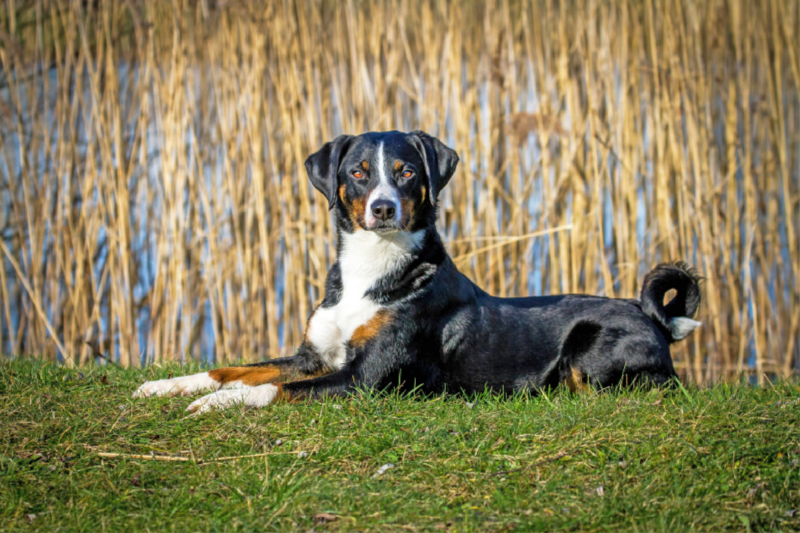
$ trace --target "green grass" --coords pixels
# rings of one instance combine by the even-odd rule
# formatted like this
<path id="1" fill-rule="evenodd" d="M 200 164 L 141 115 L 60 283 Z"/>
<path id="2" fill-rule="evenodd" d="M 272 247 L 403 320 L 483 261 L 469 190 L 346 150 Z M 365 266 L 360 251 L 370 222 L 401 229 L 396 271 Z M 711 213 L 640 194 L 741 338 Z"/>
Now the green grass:
<path id="1" fill-rule="evenodd" d="M 100 367 L 77 370 L 30 362 L 4 362 L 0 372 L 0 531 L 255 531 L 500 531 L 565 530 L 600 531 L 800 530 L 800 387 L 793 381 L 760 388 L 737 384 L 675 391 L 635 391 L 576 396 L 560 392 L 548 396 L 502 399 L 488 394 L 468 400 L 458 396 L 428 398 L 365 394 L 356 397 L 246 411 L 239 409 L 197 417 L 183 414 L 190 398 L 131 400 L 131 392 L 144 380 L 197 370 L 177 367 L 142 371 Z M 190 461 L 170 462 L 124 458 L 100 458 L 99 452 L 182 456 Z M 262 456 L 213 462 L 215 458 L 251 454 Z M 333 522 L 313 518 L 321 512 L 339 517 Z M 376 478 L 377 469 L 389 462 L 396 466 Z"/>

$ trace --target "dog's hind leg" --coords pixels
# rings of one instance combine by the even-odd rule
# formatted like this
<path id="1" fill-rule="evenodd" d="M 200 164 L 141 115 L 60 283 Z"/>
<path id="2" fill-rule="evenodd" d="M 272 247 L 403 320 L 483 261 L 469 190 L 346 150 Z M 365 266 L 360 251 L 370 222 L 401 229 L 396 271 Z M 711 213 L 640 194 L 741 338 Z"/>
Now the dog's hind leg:
<path id="1" fill-rule="evenodd" d="M 596 342 L 602 328 L 597 322 L 582 320 L 574 324 L 561 347 L 558 363 L 556 367 L 557 376 L 556 383 L 564 386 L 574 393 L 584 393 L 592 390 L 584 359 L 595 347 Z"/>
<path id="2" fill-rule="evenodd" d="M 565 386 L 573 393 L 587 393 L 593 390 L 589 384 L 587 378 L 579 368 L 572 366 L 569 373 L 560 383 Z"/>

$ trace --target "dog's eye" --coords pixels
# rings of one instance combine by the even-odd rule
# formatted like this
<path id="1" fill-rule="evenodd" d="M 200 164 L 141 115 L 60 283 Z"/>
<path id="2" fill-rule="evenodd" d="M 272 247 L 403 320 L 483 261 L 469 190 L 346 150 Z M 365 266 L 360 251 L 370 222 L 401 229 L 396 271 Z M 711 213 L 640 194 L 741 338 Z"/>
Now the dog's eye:
<path id="1" fill-rule="evenodd" d="M 407 179 L 412 177 L 414 174 L 414 172 L 410 170 L 405 170 L 402 175 L 403 177 Z"/>
<path id="2" fill-rule="evenodd" d="M 362 179 L 363 177 L 363 173 L 360 171 L 357 170 L 352 173 L 352 176 L 357 179 Z"/>

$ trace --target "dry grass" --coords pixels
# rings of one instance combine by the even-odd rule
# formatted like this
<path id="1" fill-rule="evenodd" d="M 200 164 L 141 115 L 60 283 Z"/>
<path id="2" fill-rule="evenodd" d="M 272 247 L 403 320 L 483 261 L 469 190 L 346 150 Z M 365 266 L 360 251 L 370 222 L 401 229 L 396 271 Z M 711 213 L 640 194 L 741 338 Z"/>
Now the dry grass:
<path id="1" fill-rule="evenodd" d="M 53 1 L 6 2 L 0 10 L 0 169 L 0 254 L 0 349 L 16 354 L 63 350 L 72 363 L 86 364 L 98 350 L 128 366 L 147 360 L 201 359 L 213 353 L 220 360 L 254 360 L 288 353 L 298 344 L 307 316 L 321 296 L 325 273 L 334 256 L 334 236 L 325 202 L 313 194 L 301 165 L 306 155 L 340 132 L 421 128 L 439 136 L 459 152 L 462 162 L 442 201 L 441 229 L 461 268 L 482 287 L 498 295 L 572 292 L 634 297 L 646 270 L 659 261 L 683 259 L 697 266 L 706 278 L 701 331 L 673 352 L 685 377 L 701 382 L 742 373 L 788 375 L 797 369 L 800 329 L 800 215 L 800 5 L 782 0 L 490 1 L 266 2 Z"/>

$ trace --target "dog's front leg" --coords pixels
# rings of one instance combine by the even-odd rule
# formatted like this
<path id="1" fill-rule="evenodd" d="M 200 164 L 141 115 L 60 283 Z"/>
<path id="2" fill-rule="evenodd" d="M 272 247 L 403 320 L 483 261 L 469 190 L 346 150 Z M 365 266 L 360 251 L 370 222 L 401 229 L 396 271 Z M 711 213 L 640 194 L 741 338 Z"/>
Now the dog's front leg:
<path id="1" fill-rule="evenodd" d="M 137 389 L 133 396 L 137 397 L 191 395 L 202 392 L 226 389 L 248 388 L 278 381 L 286 381 L 316 374 L 322 370 L 322 366 L 318 363 L 317 359 L 309 356 L 304 351 L 304 345 L 295 356 L 276 359 L 251 365 L 222 368 L 191 375 L 146 382 Z"/>
<path id="2" fill-rule="evenodd" d="M 325 396 L 340 396 L 348 394 L 360 387 L 371 387 L 380 383 L 398 364 L 397 352 L 380 350 L 376 345 L 371 357 L 366 350 L 358 350 L 358 353 L 351 353 L 350 361 L 338 371 L 319 377 L 286 383 L 270 383 L 243 389 L 220 390 L 199 399 L 188 406 L 187 411 L 200 413 L 215 409 L 223 409 L 239 404 L 251 407 L 262 407 L 278 402 L 289 402 Z"/>
<path id="3" fill-rule="evenodd" d="M 269 383 L 247 388 L 220 390 L 202 397 L 190 404 L 186 411 L 200 413 L 216 409 L 223 409 L 231 407 L 237 404 L 255 408 L 262 407 L 278 402 L 291 402 L 306 398 L 329 395 L 336 396 L 345 394 L 354 388 L 356 383 L 364 383 L 351 368 L 346 367 L 341 370 L 321 377 L 287 383 Z"/>

